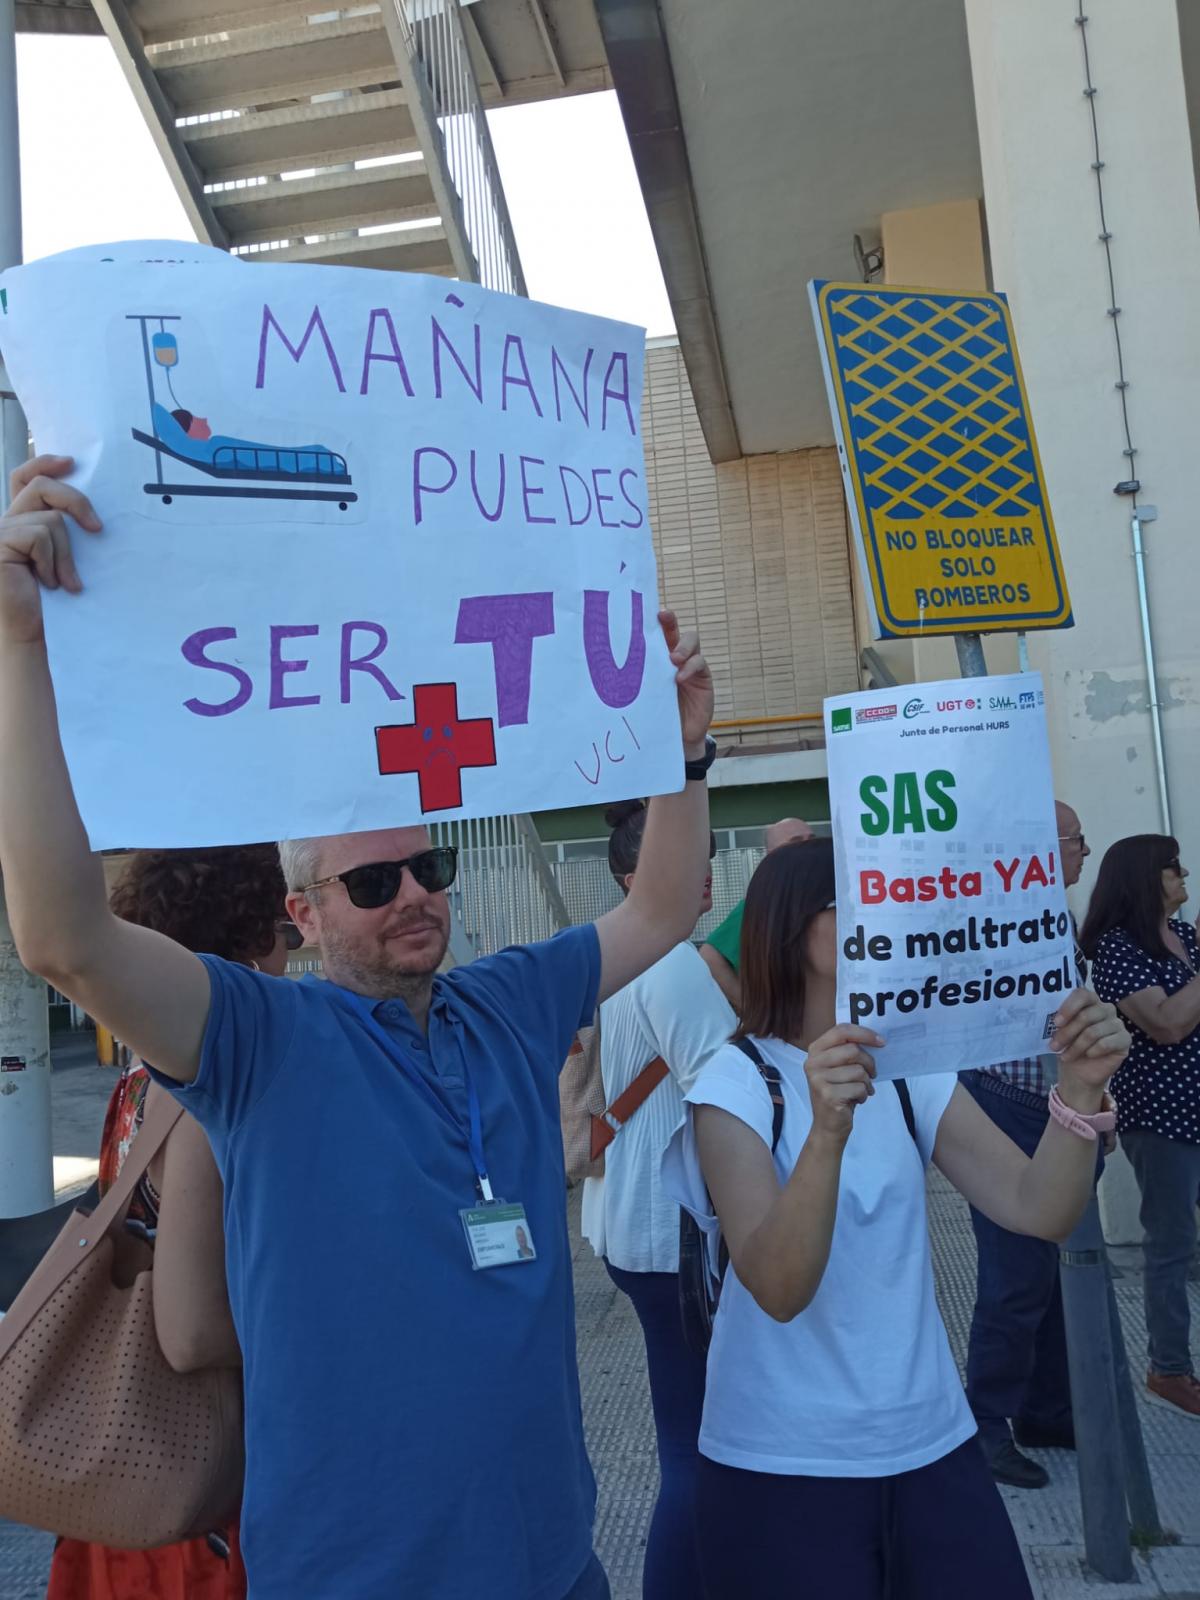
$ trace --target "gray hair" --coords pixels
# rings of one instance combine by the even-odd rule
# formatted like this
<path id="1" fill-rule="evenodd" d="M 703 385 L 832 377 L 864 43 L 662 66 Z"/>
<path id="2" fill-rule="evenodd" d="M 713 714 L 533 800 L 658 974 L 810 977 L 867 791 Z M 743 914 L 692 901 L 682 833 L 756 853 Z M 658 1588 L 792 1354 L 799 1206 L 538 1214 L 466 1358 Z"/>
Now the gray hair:
<path id="1" fill-rule="evenodd" d="M 279 858 L 287 889 L 292 893 L 299 892 L 320 877 L 321 837 L 281 840 L 278 845 Z"/>

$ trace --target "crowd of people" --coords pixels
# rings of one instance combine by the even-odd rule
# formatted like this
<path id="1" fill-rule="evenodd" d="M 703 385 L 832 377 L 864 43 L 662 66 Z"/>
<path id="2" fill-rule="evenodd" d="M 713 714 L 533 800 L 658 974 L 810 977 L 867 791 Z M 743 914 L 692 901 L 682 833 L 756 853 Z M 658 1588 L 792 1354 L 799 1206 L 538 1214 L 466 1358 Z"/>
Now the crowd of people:
<path id="1" fill-rule="evenodd" d="M 78 590 L 71 529 L 100 530 L 63 457 L 40 457 L 17 471 L 0 529 L 0 846 L 10 918 L 23 960 L 129 1045 L 136 1058 L 119 1083 L 104 1138 L 103 1178 L 112 1183 L 154 1098 L 171 1095 L 188 1111 L 139 1185 L 124 1227 L 153 1257 L 155 1329 L 171 1367 L 242 1366 L 248 1463 L 240 1517 L 182 1545 L 139 1554 L 62 1541 L 55 1556 L 52 1600 L 354 1599 L 604 1600 L 609 1585 L 591 1544 L 596 1492 L 581 1422 L 557 1077 L 579 1030 L 598 1022 L 603 1103 L 629 1106 L 583 1196 L 583 1228 L 643 1331 L 662 1481 L 644 1556 L 646 1599 L 1017 1600 L 1032 1593 L 996 1481 L 1036 1487 L 1045 1471 L 1019 1449 L 1073 1443 L 1056 1254 L 1089 1201 L 1115 1127 L 1142 1186 L 1151 1397 L 1198 1416 L 1186 1294 L 1200 1184 L 1200 957 L 1175 840 L 1122 839 L 1106 853 L 1079 940 L 1079 985 L 1059 1007 L 1050 1055 L 909 1082 L 876 1080 L 880 1033 L 837 1022 L 833 846 L 793 818 L 778 826 L 733 918 L 698 952 L 691 938 L 712 897 L 707 792 L 713 688 L 697 638 L 660 617 L 677 682 L 686 781 L 680 792 L 612 808 L 609 860 L 621 903 L 595 923 L 444 972 L 456 854 L 413 826 L 237 849 L 135 854 L 111 902 L 79 817 L 59 739 L 41 616 L 41 587 Z M 969 1201 L 979 1250 L 979 1289 L 964 1391 L 937 1306 L 925 1210 L 930 1163 Z M 680 1313 L 680 1214 L 698 1224 L 719 1300 L 707 1354 L 686 1337 Z M 1060 805 L 1057 824 L 1067 882 L 1077 881 L 1089 850 L 1077 815 Z M 302 942 L 319 949 L 324 981 L 284 979 L 286 952 Z"/>

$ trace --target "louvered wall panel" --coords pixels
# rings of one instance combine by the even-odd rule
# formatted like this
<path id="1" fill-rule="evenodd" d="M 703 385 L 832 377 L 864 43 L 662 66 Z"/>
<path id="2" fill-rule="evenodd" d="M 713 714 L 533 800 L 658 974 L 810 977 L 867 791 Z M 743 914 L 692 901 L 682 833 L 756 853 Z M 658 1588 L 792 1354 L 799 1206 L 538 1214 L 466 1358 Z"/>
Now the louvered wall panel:
<path id="1" fill-rule="evenodd" d="M 643 417 L 650 511 L 664 597 L 684 618 L 696 620 L 717 681 L 718 718 L 780 716 L 819 711 L 823 696 L 859 687 L 848 533 L 840 472 L 833 448 L 757 456 L 715 467 L 708 456 L 678 345 L 660 345 L 648 349 Z"/>

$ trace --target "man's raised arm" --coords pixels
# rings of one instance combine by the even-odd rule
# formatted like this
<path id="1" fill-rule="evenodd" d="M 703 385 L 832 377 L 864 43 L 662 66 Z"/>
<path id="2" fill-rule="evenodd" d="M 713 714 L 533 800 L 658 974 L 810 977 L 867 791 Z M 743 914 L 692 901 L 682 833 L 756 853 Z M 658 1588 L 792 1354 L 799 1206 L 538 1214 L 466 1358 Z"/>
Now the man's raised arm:
<path id="1" fill-rule="evenodd" d="M 81 589 L 71 551 L 67 516 L 91 534 L 101 526 L 87 498 L 60 480 L 71 467 L 70 458 L 41 456 L 14 471 L 11 481 L 12 504 L 0 521 L 0 747 L 5 765 L 0 790 L 0 858 L 10 921 L 22 962 L 73 1000 L 152 1065 L 184 1082 L 197 1073 L 209 1005 L 209 977 L 198 958 L 161 934 L 118 920 L 109 910 L 100 858 L 91 851 L 75 800 L 61 744 L 43 629 L 41 588 Z"/>
<path id="2" fill-rule="evenodd" d="M 693 779 L 680 792 L 651 799 L 637 869 L 625 902 L 597 921 L 601 952 L 600 1000 L 624 987 L 690 935 L 697 919 L 708 861 L 710 834 L 707 783 Z M 681 635 L 674 613 L 662 612 L 659 617 L 676 671 L 685 761 L 703 762 L 714 703 L 712 679 L 695 634 Z"/>

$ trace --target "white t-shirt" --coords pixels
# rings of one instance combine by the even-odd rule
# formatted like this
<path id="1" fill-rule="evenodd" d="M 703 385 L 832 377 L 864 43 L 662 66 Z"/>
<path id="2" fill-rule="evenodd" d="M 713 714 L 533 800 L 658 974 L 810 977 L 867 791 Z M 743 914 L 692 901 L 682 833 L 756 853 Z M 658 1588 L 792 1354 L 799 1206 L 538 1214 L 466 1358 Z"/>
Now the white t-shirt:
<path id="1" fill-rule="evenodd" d="M 584 1180 L 581 1229 L 595 1251 L 620 1269 L 637 1272 L 678 1272 L 679 1203 L 664 1194 L 661 1181 L 661 1155 L 684 1116 L 683 1097 L 708 1059 L 728 1041 L 737 1024 L 733 1013 L 696 948 L 685 941 L 600 1007 L 601 1071 L 608 1105 L 625 1090 L 648 1062 L 661 1055 L 671 1070 L 606 1148 L 604 1178 Z"/>
<path id="2" fill-rule="evenodd" d="M 790 1323 L 778 1323 L 757 1305 L 730 1265 L 723 1286 L 709 1354 L 700 1451 L 721 1464 L 779 1475 L 883 1477 L 919 1468 L 945 1456 L 977 1431 L 956 1370 L 935 1298 L 926 1214 L 925 1177 L 939 1122 L 957 1083 L 953 1075 L 921 1076 L 909 1082 L 920 1149 L 914 1148 L 894 1086 L 880 1082 L 873 1098 L 857 1109 L 842 1165 L 836 1218 L 828 1263 L 812 1302 Z M 713 1057 L 686 1101 L 717 1106 L 741 1119 L 770 1145 L 773 1106 L 756 1065 L 732 1044 Z M 803 1051 L 773 1039 L 754 1039 L 763 1057 L 778 1066 L 783 1082 L 784 1121 L 774 1163 L 781 1183 L 789 1179 L 812 1122 Z M 700 1171 L 690 1115 L 664 1157 L 664 1187 L 704 1225 L 713 1250 L 718 1230 Z"/>

